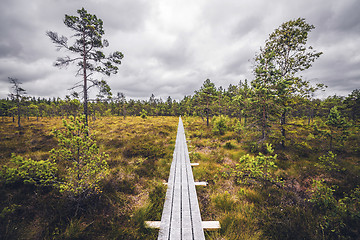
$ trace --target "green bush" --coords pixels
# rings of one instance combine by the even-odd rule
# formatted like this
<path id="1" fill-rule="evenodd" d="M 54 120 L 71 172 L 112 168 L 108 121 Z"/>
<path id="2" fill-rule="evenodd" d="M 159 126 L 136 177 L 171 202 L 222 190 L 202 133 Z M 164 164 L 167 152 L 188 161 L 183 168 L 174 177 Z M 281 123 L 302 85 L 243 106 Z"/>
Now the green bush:
<path id="1" fill-rule="evenodd" d="M 35 161 L 30 158 L 26 159 L 20 156 L 17 156 L 13 153 L 10 162 L 11 162 L 10 166 L 4 165 L 1 171 L 1 180 L 8 184 L 16 182 L 21 181 L 27 184 L 33 184 L 37 186 L 49 186 L 54 185 L 57 181 L 56 176 L 57 170 L 57 166 L 53 161 L 49 160 L 45 160 Z"/>
<path id="2" fill-rule="evenodd" d="M 59 148 L 50 150 L 50 159 L 64 165 L 66 169 L 64 176 L 63 175 L 64 181 L 59 183 L 60 192 L 65 192 L 73 197 L 80 198 L 85 198 L 93 194 L 97 194 L 101 192 L 100 187 L 100 182 L 105 176 L 109 174 L 107 161 L 109 156 L 105 153 L 100 152 L 95 140 L 90 136 L 88 128 L 85 123 L 85 116 L 78 118 L 69 117 L 71 118 L 69 124 L 65 119 L 63 122 L 65 129 L 53 131 L 59 142 Z"/>
<path id="3" fill-rule="evenodd" d="M 314 180 L 312 195 L 309 201 L 312 203 L 319 214 L 319 226 L 326 239 L 358 239 L 359 234 L 360 216 L 360 188 L 358 187 L 352 190 L 350 194 L 343 194 L 346 196 L 337 200 L 334 195 L 335 190 L 333 188 L 329 187 L 321 180 Z"/>
<path id="4" fill-rule="evenodd" d="M 335 190 L 329 187 L 321 180 L 314 180 L 313 185 L 312 195 L 309 201 L 322 211 L 325 211 L 330 210 L 335 208 L 336 204 L 336 200 L 334 196 L 333 197 L 333 193 Z"/>
<path id="5" fill-rule="evenodd" d="M 255 181 L 260 181 L 265 184 L 270 183 L 275 183 L 282 182 L 278 178 L 274 173 L 277 168 L 278 168 L 275 162 L 277 158 L 276 154 L 273 155 L 274 150 L 272 149 L 271 144 L 266 144 L 268 155 L 263 155 L 265 154 L 260 153 L 256 156 L 252 156 L 248 154 L 241 157 L 232 172 L 232 174 L 236 180 L 240 184 L 249 184 L 257 182 Z"/>
<path id="6" fill-rule="evenodd" d="M 147 111 L 143 109 L 140 114 L 140 117 L 144 119 L 148 118 L 147 117 Z"/>
<path id="7" fill-rule="evenodd" d="M 226 132 L 228 127 L 227 126 L 228 118 L 227 116 L 219 115 L 221 116 L 217 116 L 213 117 L 212 121 L 213 123 L 213 128 L 212 130 L 214 134 L 219 135 L 224 135 Z"/>
<path id="8" fill-rule="evenodd" d="M 319 157 L 319 162 L 315 164 L 315 166 L 325 171 L 326 172 L 337 172 L 341 171 L 340 167 L 338 163 L 336 163 L 337 159 L 337 155 L 335 154 L 331 151 L 330 150 L 327 154 Z"/>

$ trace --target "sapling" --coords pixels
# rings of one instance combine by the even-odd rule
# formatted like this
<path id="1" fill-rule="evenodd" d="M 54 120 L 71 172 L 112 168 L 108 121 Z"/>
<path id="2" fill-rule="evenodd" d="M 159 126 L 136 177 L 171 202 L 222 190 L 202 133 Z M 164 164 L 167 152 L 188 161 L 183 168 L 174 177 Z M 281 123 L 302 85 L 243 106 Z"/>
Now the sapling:
<path id="1" fill-rule="evenodd" d="M 89 134 L 89 130 L 86 124 L 85 115 L 75 118 L 70 115 L 70 122 L 63 120 L 64 128 L 63 130 L 54 130 L 53 132 L 59 142 L 59 147 L 50 151 L 50 159 L 55 160 L 57 163 L 65 166 L 65 173 L 63 177 L 64 181 L 59 184 L 60 191 L 68 194 L 72 197 L 78 199 L 82 199 L 101 192 L 100 187 L 100 181 L 109 173 L 107 161 L 109 156 L 105 153 L 100 151 L 93 137 Z"/>

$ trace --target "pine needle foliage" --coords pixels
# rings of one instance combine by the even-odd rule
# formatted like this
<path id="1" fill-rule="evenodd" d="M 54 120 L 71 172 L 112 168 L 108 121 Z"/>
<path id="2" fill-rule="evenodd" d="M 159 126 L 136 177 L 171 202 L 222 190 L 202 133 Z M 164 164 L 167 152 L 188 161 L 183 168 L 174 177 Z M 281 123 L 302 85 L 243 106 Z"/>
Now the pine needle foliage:
<path id="1" fill-rule="evenodd" d="M 37 161 L 30 158 L 24 158 L 13 153 L 9 165 L 4 165 L 1 170 L 1 180 L 7 184 L 18 182 L 22 182 L 25 184 L 32 184 L 36 186 L 50 186 L 54 185 L 57 181 L 56 177 L 57 167 L 53 161 L 49 160 L 43 160 Z"/>
<path id="2" fill-rule="evenodd" d="M 247 185 L 252 184 L 259 182 L 266 184 L 270 183 L 274 184 L 280 182 L 276 175 L 274 174 L 278 167 L 275 163 L 278 155 L 274 154 L 274 150 L 270 144 L 266 144 L 268 155 L 264 155 L 261 151 L 257 156 L 252 156 L 248 154 L 241 157 L 233 170 L 232 174 L 234 175 L 238 183 Z"/>
<path id="3" fill-rule="evenodd" d="M 56 149 L 52 149 L 50 153 L 50 158 L 56 161 L 60 164 L 64 164 L 66 169 L 66 174 L 63 176 L 64 180 L 59 187 L 61 192 L 65 192 L 71 197 L 82 199 L 94 194 L 97 194 L 101 192 L 99 184 L 102 179 L 109 173 L 107 161 L 109 156 L 106 153 L 100 152 L 96 142 L 90 134 L 85 122 L 85 116 L 75 118 L 70 116 L 70 121 L 63 120 L 64 130 L 54 130 L 53 132 L 59 142 L 59 147 Z"/>

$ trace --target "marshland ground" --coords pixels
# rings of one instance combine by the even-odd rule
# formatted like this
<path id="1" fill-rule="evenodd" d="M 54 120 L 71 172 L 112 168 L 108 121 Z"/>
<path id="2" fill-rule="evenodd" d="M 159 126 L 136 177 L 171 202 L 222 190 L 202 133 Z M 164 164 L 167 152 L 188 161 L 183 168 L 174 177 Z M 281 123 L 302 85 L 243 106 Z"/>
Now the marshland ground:
<path id="1" fill-rule="evenodd" d="M 327 128 L 324 119 L 316 118 L 310 125 L 306 119 L 294 118 L 289 125 L 286 146 L 282 147 L 273 139 L 278 139 L 277 125 L 273 125 L 274 131 L 267 141 L 259 141 L 259 133 L 238 119 L 221 116 L 212 118 L 208 127 L 201 117 L 183 116 L 191 161 L 201 163 L 193 169 L 195 180 L 209 182 L 207 187 L 196 187 L 203 220 L 220 220 L 221 230 L 205 233 L 207 239 L 355 239 L 359 237 L 360 164 L 359 147 L 360 138 L 358 125 L 349 126 L 347 139 L 334 143 L 330 152 L 328 138 L 320 133 Z M 99 182 L 100 192 L 80 201 L 72 199 L 53 186 L 40 186 L 19 180 L 7 183 L 4 177 L 4 166 L 10 166 L 12 153 L 36 161 L 48 159 L 50 150 L 58 147 L 58 141 L 52 132 L 54 128 L 63 129 L 62 119 L 58 117 L 29 118 L 24 120 L 20 130 L 10 117 L 2 117 L 0 127 L 0 163 L 2 170 L 0 201 L 0 239 L 157 239 L 157 230 L 144 228 L 144 220 L 160 220 L 166 189 L 163 183 L 167 181 L 175 143 L 178 117 L 102 117 L 90 122 L 90 131 L 101 151 L 109 154 L 108 163 L 109 174 Z M 58 175 L 64 174 L 65 169 L 59 162 Z"/>

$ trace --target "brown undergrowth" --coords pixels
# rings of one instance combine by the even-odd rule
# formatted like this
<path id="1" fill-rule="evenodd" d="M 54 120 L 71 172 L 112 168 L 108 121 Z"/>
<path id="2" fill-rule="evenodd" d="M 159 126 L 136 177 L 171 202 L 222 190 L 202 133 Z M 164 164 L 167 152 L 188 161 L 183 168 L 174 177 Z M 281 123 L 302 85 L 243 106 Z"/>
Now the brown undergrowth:
<path id="1" fill-rule="evenodd" d="M 143 220 L 160 220 L 165 189 L 162 183 L 167 179 L 175 140 L 178 117 L 149 117 L 145 119 L 138 117 L 129 117 L 125 120 L 121 117 L 105 117 L 90 123 L 90 132 L 96 139 L 100 150 L 109 154 L 109 162 L 110 175 L 101 182 L 102 192 L 98 195 L 82 201 L 77 209 L 74 205 L 78 204 L 59 193 L 56 189 L 49 187 L 37 187 L 19 182 L 11 184 L 1 183 L 0 210 L 0 239 L 155 239 L 158 231 L 145 229 L 143 225 Z M 47 118 L 24 120 L 22 129 L 18 130 L 9 117 L 3 120 L 0 130 L 0 159 L 1 166 L 8 164 L 12 153 L 36 160 L 45 160 L 49 155 L 49 151 L 57 146 L 57 141 L 51 133 L 52 128 L 61 128 L 61 118 Z"/>
<path id="2" fill-rule="evenodd" d="M 319 158 L 328 152 L 328 142 L 326 136 L 321 134 L 325 128 L 320 119 L 312 125 L 308 125 L 301 119 L 295 121 L 287 126 L 288 136 L 285 149 L 280 147 L 276 125 L 266 141 L 259 141 L 259 132 L 243 123 L 240 123 L 234 119 L 227 119 L 226 128 L 222 135 L 213 131 L 213 126 L 208 127 L 200 118 L 185 118 L 184 123 L 188 138 L 190 142 L 189 146 L 191 153 L 190 158 L 199 163 L 201 167 L 194 168 L 194 175 L 197 180 L 210 182 L 207 188 L 198 188 L 198 194 L 203 220 L 219 220 L 221 224 L 221 229 L 215 232 L 206 232 L 206 239 L 356 239 L 360 235 L 354 223 L 360 221 L 355 215 L 360 213 L 358 202 L 360 196 L 357 188 L 360 183 L 359 175 L 360 171 L 359 164 L 360 159 L 355 146 L 359 146 L 360 140 L 357 136 L 358 128 L 354 127 L 349 137 L 354 140 L 345 142 L 345 146 L 338 145 L 336 159 L 328 159 L 319 162 Z M 272 144 L 275 149 L 277 169 L 273 171 L 278 181 L 274 183 L 270 183 L 258 177 L 249 179 L 248 185 L 238 181 L 236 171 L 242 171 L 240 159 L 247 154 L 256 156 L 260 153 L 266 154 L 265 143 Z M 334 207 L 320 212 L 319 207 L 330 201 Z M 317 181 L 324 181 L 325 185 L 313 185 Z M 355 210 L 356 214 L 348 213 Z M 259 170 L 254 167 L 253 171 Z M 320 197 L 316 198 L 318 192 Z"/>

